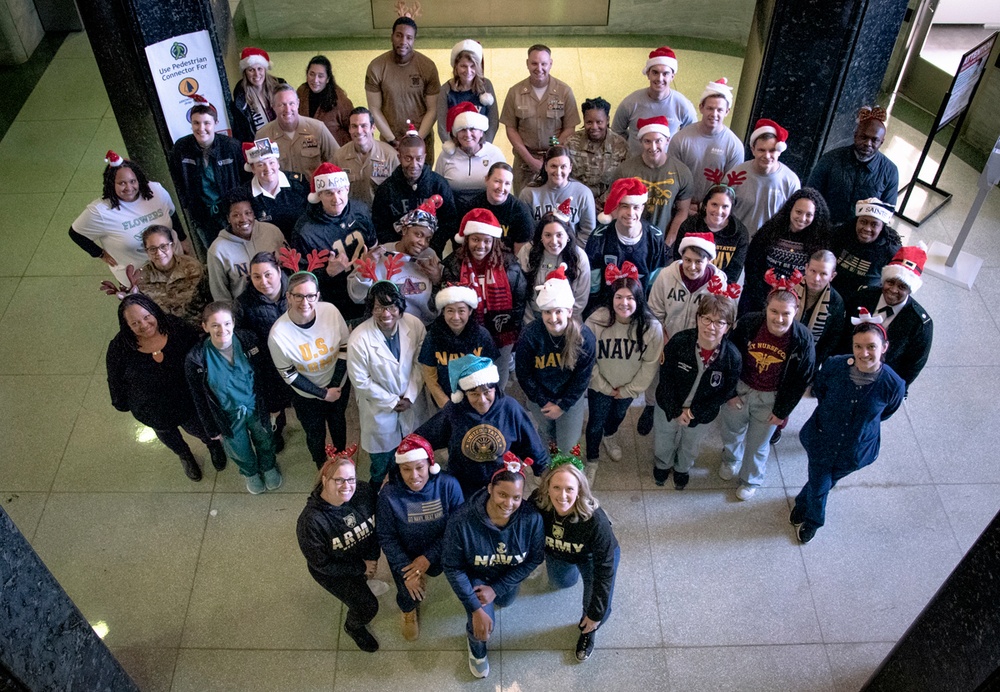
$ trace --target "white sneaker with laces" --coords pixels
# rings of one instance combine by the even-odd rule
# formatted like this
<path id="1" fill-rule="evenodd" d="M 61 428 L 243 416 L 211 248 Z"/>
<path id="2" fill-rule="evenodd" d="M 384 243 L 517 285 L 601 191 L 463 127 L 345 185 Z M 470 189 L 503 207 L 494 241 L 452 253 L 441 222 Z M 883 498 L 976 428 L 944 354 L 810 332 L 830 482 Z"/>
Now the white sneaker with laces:
<path id="1" fill-rule="evenodd" d="M 489 668 L 488 655 L 480 659 L 474 656 L 467 642 L 468 653 L 469 657 L 469 668 L 474 677 L 482 679 L 487 677 L 489 673 Z"/>
<path id="2" fill-rule="evenodd" d="M 723 461 L 720 465 L 718 471 L 719 477 L 723 480 L 731 480 L 735 477 L 737 470 L 737 465 L 734 463 L 730 463 Z"/>
<path id="3" fill-rule="evenodd" d="M 737 498 L 743 501 L 749 500 L 756 492 L 756 487 L 752 486 L 745 485 L 741 485 L 737 490 L 736 494 Z"/>
<path id="4" fill-rule="evenodd" d="M 374 596 L 378 597 L 388 592 L 390 587 L 387 582 L 377 579 L 367 579 L 367 584 Z"/>
<path id="5" fill-rule="evenodd" d="M 605 436 L 602 440 L 602 445 L 611 460 L 615 462 L 620 462 L 622 458 L 622 451 L 616 440 L 615 434 L 610 436 Z"/>

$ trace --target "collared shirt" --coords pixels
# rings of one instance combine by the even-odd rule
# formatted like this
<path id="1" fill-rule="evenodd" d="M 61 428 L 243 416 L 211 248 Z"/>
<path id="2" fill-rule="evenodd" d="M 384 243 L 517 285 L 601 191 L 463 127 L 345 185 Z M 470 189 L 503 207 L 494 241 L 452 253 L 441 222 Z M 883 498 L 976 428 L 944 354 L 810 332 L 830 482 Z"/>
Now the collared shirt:
<path id="1" fill-rule="evenodd" d="M 277 143 L 279 148 L 279 160 L 281 169 L 301 173 L 311 183 L 313 173 L 322 162 L 333 162 L 334 155 L 340 147 L 324 123 L 313 118 L 299 116 L 299 122 L 292 136 L 284 132 L 277 120 L 270 122 L 258 130 L 255 139 L 268 138 Z"/>
<path id="2" fill-rule="evenodd" d="M 529 79 L 525 79 L 511 87 L 507 94 L 500 117 L 501 124 L 515 128 L 529 151 L 538 152 L 548 150 L 550 138 L 556 136 L 565 129 L 575 128 L 581 121 L 573 91 L 566 83 L 550 76 L 548 85 L 541 99 L 537 97 Z"/>
<path id="3" fill-rule="evenodd" d="M 609 130 L 603 142 L 595 142 L 589 139 L 585 130 L 581 129 L 572 134 L 566 144 L 570 150 L 573 162 L 572 175 L 591 190 L 597 202 L 603 202 L 612 182 L 608 178 L 610 173 L 628 157 L 628 144 L 624 138 Z"/>
<path id="4" fill-rule="evenodd" d="M 392 147 L 386 143 L 376 140 L 367 154 L 360 152 L 353 141 L 340 148 L 334 155 L 333 163 L 347 173 L 350 183 L 350 197 L 363 201 L 370 206 L 374 200 L 375 191 L 392 173 L 399 165 L 398 155 Z"/>
<path id="5" fill-rule="evenodd" d="M 273 194 L 261 187 L 258 179 L 255 175 L 251 182 L 251 191 L 253 196 L 256 197 L 262 195 L 275 200 L 277 194 Z M 290 184 L 287 178 L 283 172 L 279 170 L 278 172 L 279 186 L 278 192 L 280 193 L 281 189 L 290 187 Z"/>
<path id="6" fill-rule="evenodd" d="M 906 296 L 898 305 L 891 306 L 891 313 L 883 312 L 884 308 L 888 307 L 883 293 L 879 298 L 873 317 L 882 316 L 883 320 L 881 324 L 884 329 L 888 329 L 889 325 L 899 313 L 899 312 L 905 308 L 910 297 Z"/>

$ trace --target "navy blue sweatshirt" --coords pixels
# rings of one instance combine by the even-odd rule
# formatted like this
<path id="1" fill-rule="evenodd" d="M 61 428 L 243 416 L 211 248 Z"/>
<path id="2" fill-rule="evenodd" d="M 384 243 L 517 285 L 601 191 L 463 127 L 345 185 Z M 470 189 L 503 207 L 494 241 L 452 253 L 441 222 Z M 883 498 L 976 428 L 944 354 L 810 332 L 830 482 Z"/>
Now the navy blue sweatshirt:
<path id="1" fill-rule="evenodd" d="M 464 502 L 462 490 L 454 477 L 442 472 L 430 475 L 426 484 L 420 491 L 412 491 L 398 475 L 382 488 L 378 497 L 376 512 L 379 543 L 393 572 L 398 573 L 416 558 L 422 555 L 435 567 L 441 564 L 442 540 L 448 519 Z"/>
<path id="2" fill-rule="evenodd" d="M 488 484 L 493 474 L 501 468 L 503 454 L 509 450 L 522 459 L 529 456 L 534 462 L 532 469 L 536 476 L 540 476 L 548 466 L 549 456 L 528 414 L 516 400 L 497 391 L 495 400 L 485 415 L 480 415 L 464 398 L 459 404 L 447 403 L 443 409 L 416 430 L 417 434 L 428 440 L 434 449 L 449 448 L 448 471 L 458 479 L 466 496 Z"/>
<path id="3" fill-rule="evenodd" d="M 611 596 L 612 582 L 615 573 L 614 554 L 619 544 L 613 532 L 611 521 L 602 508 L 598 507 L 591 518 L 585 521 L 573 521 L 567 517 L 559 517 L 554 509 L 538 510 L 543 519 L 546 556 L 577 565 L 593 560 L 594 570 L 594 585 L 590 603 L 585 604 L 585 615 L 595 621 L 603 621 L 607 613 L 608 604 Z M 537 489 L 530 498 L 530 502 L 537 508 L 539 502 Z"/>
<path id="4" fill-rule="evenodd" d="M 469 613 L 480 609 L 481 605 L 473 589 L 478 585 L 486 584 L 495 591 L 497 598 L 502 598 L 518 587 L 544 559 L 544 535 L 542 518 L 533 505 L 525 501 L 513 514 L 503 528 L 498 528 L 487 515 L 486 505 L 488 494 L 485 488 L 473 495 L 449 520 L 444 540 L 445 546 L 442 561 L 444 572 L 455 593 Z"/>
<path id="5" fill-rule="evenodd" d="M 448 363 L 452 360 L 471 354 L 495 360 L 500 356 L 499 350 L 488 330 L 476 321 L 476 317 L 472 316 L 460 334 L 456 335 L 445 321 L 443 315 L 439 315 L 428 327 L 418 359 L 418 363 L 431 367 L 436 367 L 439 385 L 446 394 L 452 394 L 448 372 Z"/>
<path id="6" fill-rule="evenodd" d="M 306 559 L 310 572 L 317 580 L 340 577 L 363 576 L 366 570 L 364 560 L 378 560 L 380 552 L 375 529 L 375 509 L 373 492 L 368 483 L 358 482 L 354 496 L 349 501 L 338 507 L 329 503 L 321 497 L 319 486 L 312 492 L 297 522 L 296 533 L 301 551 Z"/>
<path id="7" fill-rule="evenodd" d="M 565 337 L 553 337 L 549 335 L 542 320 L 536 320 L 523 329 L 515 349 L 515 363 L 518 382 L 528 399 L 541 407 L 552 401 L 565 411 L 575 404 L 584 394 L 589 384 L 596 357 L 596 339 L 589 327 L 581 326 L 583 341 L 576 365 L 571 371 L 561 367 L 561 355 Z"/>

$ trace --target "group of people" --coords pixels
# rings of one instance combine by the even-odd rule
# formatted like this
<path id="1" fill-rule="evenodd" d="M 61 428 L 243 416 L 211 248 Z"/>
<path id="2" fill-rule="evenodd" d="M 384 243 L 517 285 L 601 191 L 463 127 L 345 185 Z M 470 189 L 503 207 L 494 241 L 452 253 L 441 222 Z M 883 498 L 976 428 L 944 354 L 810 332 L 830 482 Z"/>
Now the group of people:
<path id="1" fill-rule="evenodd" d="M 679 62 L 668 46 L 653 50 L 642 70 L 650 85 L 631 94 L 614 111 L 604 98 L 586 99 L 579 113 L 571 87 L 551 76 L 552 50 L 539 44 L 528 49 L 528 78 L 511 87 L 501 107 L 483 69 L 482 45 L 461 40 L 451 51 L 452 78 L 439 85 L 435 64 L 413 49 L 417 24 L 404 16 L 392 28 L 392 50 L 373 60 L 364 80 L 368 107 L 354 107 L 322 55 L 311 60 L 298 90 L 270 74 L 270 56 L 256 47 L 244 50 L 233 102 L 233 138 L 215 131 L 219 112 L 203 101 L 191 108 L 192 134 L 177 141 L 171 157 L 175 182 L 205 263 L 185 235 L 170 196 L 135 163 L 108 151 L 102 195 L 72 223 L 71 238 L 116 274 L 104 288 L 120 298 L 118 332 L 106 354 L 112 403 L 155 431 L 195 482 L 203 473 L 180 429 L 205 442 L 217 471 L 233 459 L 252 495 L 279 489 L 286 409 L 292 406 L 320 475 L 298 522 L 298 539 L 313 579 L 348 606 L 345 630 L 363 651 L 379 648 L 367 626 L 379 609 L 372 582 L 382 552 L 394 579 L 405 639 L 415 640 L 428 578 L 443 573 L 468 614 L 468 655 L 473 676 L 486 677 L 495 606 L 509 605 L 523 580 L 543 562 L 555 588 L 585 582 L 576 658 L 590 657 L 597 630 L 609 616 L 619 552 L 610 521 L 591 491 L 601 460 L 622 460 L 617 434 L 632 403 L 646 401 L 636 429 L 653 437 L 653 482 L 685 490 L 710 426 L 717 420 L 723 443 L 720 477 L 737 480 L 736 498 L 746 502 L 764 482 L 769 452 L 802 397 L 813 396 L 819 404 L 799 436 L 809 458 L 809 477 L 789 517 L 804 544 L 824 525 L 827 493 L 839 479 L 878 457 L 880 424 L 897 410 L 929 357 L 932 320 L 911 295 L 922 286 L 923 248 L 905 246 L 891 225 L 899 175 L 881 152 L 886 115 L 880 108 L 861 111 L 853 145 L 824 154 L 804 186 L 780 160 L 790 135 L 776 120 L 760 119 L 748 138 L 750 161 L 739 138 L 724 123 L 734 98 L 725 78 L 707 85 L 696 105 L 671 87 Z M 352 402 L 359 412 L 360 446 L 370 462 L 368 482 L 360 480 L 345 417 Z M 492 140 L 502 123 L 514 151 L 509 164 Z M 507 394 L 513 374 L 526 402 Z M 432 167 L 435 131 L 443 149 Z"/>

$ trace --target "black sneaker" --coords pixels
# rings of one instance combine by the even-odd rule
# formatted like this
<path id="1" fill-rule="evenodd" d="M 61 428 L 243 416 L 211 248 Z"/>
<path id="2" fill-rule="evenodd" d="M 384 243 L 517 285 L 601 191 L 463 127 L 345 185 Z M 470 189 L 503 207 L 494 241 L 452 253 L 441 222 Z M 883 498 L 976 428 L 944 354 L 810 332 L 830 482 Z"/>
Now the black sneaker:
<path id="1" fill-rule="evenodd" d="M 648 435 L 651 431 L 653 426 L 654 410 L 654 406 L 647 405 L 644 409 L 638 420 L 637 427 L 637 433 L 642 436 Z"/>
<path id="2" fill-rule="evenodd" d="M 662 469 L 654 466 L 653 473 L 654 481 L 657 486 L 663 486 L 669 477 L 671 469 Z"/>
<path id="3" fill-rule="evenodd" d="M 196 460 L 192 454 L 189 452 L 185 455 L 181 455 L 180 457 L 186 476 L 191 480 L 197 482 L 202 480 L 202 472 Z"/>
<path id="4" fill-rule="evenodd" d="M 364 626 L 357 630 L 352 630 L 345 625 L 345 631 L 352 639 L 362 651 L 369 652 L 376 652 L 379 648 L 379 643 L 366 627 Z"/>
<path id="5" fill-rule="evenodd" d="M 789 522 L 797 528 L 804 523 L 804 516 L 802 516 L 802 512 L 798 511 L 798 506 L 793 506 L 789 516 Z"/>
<path id="6" fill-rule="evenodd" d="M 676 490 L 682 490 L 688 485 L 690 478 L 689 473 L 683 473 L 674 471 L 674 484 Z"/>
<path id="7" fill-rule="evenodd" d="M 800 524 L 797 529 L 797 537 L 800 543 L 805 544 L 811 541 L 816 534 L 817 528 L 809 524 L 803 524 Z"/>
<path id="8" fill-rule="evenodd" d="M 589 633 L 581 633 L 576 644 L 576 657 L 579 662 L 587 661 L 593 652 L 595 641 L 595 636 L 596 632 L 591 632 Z"/>
<path id="9" fill-rule="evenodd" d="M 275 454 L 282 452 L 285 446 L 285 441 L 282 432 L 276 430 L 273 434 L 273 438 L 274 450 Z"/>
<path id="10" fill-rule="evenodd" d="M 779 427 L 777 427 L 770 440 L 770 445 L 774 445 L 781 439 L 782 433 L 782 429 Z"/>
<path id="11" fill-rule="evenodd" d="M 210 453 L 212 465 L 218 471 L 222 471 L 226 468 L 227 462 L 226 453 L 222 444 L 217 440 L 213 440 L 208 446 Z"/>

